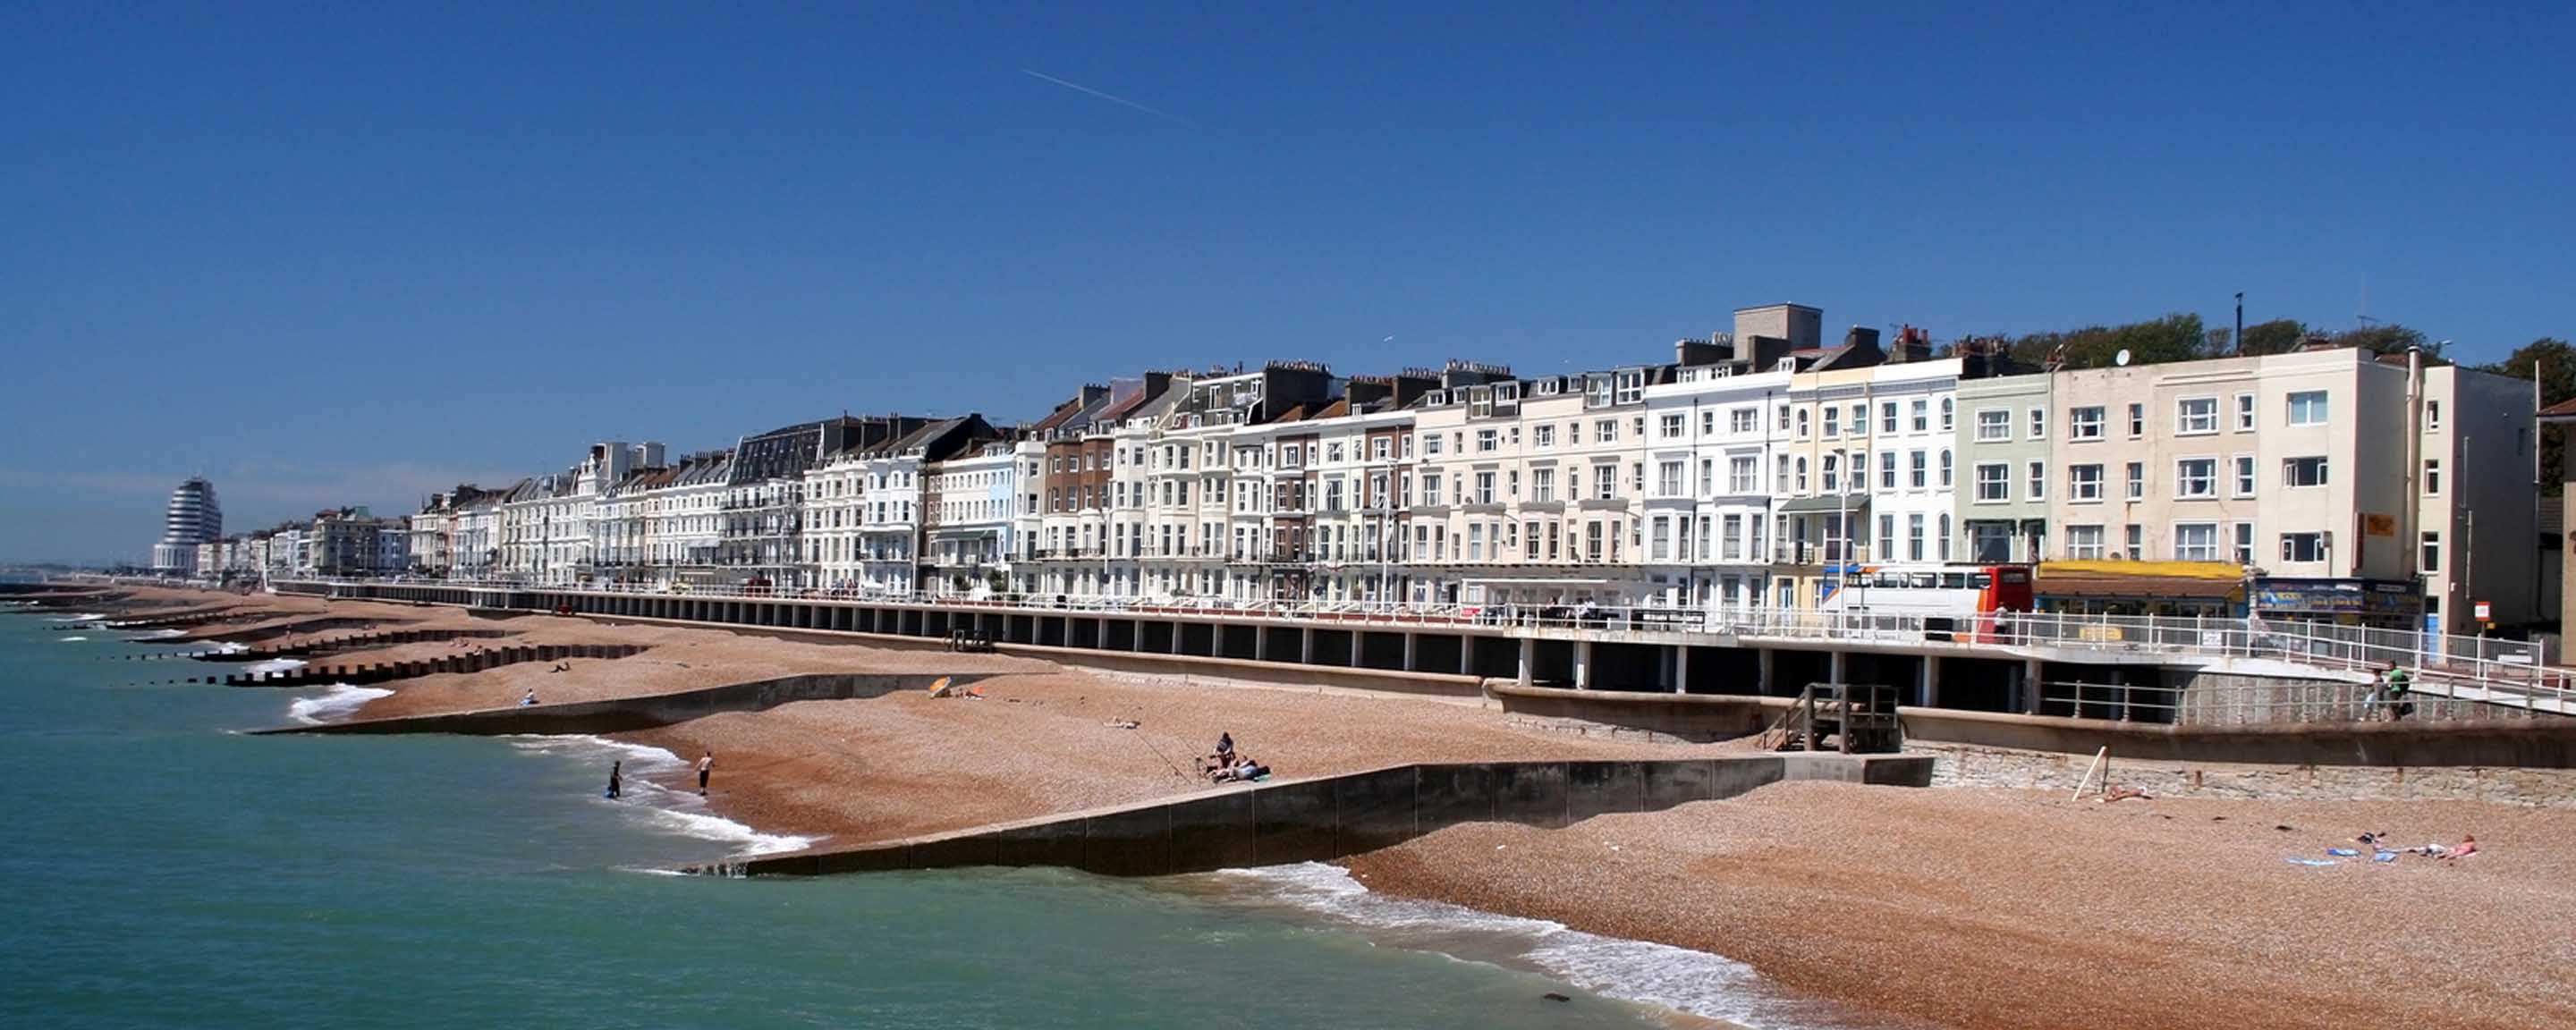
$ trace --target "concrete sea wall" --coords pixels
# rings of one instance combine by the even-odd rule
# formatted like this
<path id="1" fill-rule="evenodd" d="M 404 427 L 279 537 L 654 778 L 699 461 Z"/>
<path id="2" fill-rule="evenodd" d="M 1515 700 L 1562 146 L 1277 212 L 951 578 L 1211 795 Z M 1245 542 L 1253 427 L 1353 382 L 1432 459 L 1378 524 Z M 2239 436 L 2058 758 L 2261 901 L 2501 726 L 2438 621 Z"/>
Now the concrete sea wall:
<path id="1" fill-rule="evenodd" d="M 1555 829 L 1601 814 L 1663 810 L 1690 802 L 1733 797 L 1782 780 L 1825 780 L 1918 787 L 1931 783 L 1933 759 L 1915 755 L 1817 754 L 1733 754 L 1692 760 L 1411 764 L 1343 775 L 1232 787 L 1155 801 L 845 849 L 787 854 L 694 868 L 694 872 L 729 875 L 810 875 L 951 867 L 1051 865 L 1117 876 L 1146 876 L 1333 859 L 1388 847 L 1458 823 L 1500 821 Z"/>

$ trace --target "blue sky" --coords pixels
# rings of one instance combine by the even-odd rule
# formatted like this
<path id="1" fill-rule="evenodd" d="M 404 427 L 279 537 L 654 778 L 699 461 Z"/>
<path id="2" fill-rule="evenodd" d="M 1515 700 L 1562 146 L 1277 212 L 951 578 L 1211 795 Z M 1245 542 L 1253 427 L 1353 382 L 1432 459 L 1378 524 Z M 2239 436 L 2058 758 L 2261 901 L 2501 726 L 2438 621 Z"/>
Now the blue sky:
<path id="1" fill-rule="evenodd" d="M 1913 322 L 1942 339 L 2197 312 L 2223 324 L 2233 291 L 2248 292 L 2248 316 L 2344 326 L 2367 314 L 2420 327 L 2476 362 L 2543 335 L 2570 336 L 2576 113 L 2554 48 L 2576 35 L 2565 9 L 2440 13 L 2416 6 L 2095 11 L 2065 4 L 1946 12 L 1923 5 L 1591 5 L 1570 9 L 1370 5 L 1214 10 L 1207 5 L 878 8 L 624 5 L 361 11 L 351 5 L 182 7 L 0 6 L 0 349 L 12 374 L 0 420 L 0 560 L 139 557 L 170 485 L 193 470 L 214 476 L 238 527 L 344 502 L 399 509 L 457 478 L 502 479 L 564 466 L 595 438 L 659 439 L 682 451 L 845 409 L 1033 416 L 1081 382 L 1157 367 L 1303 356 L 1350 374 L 1463 357 L 1535 369 L 1649 360 L 1747 305 L 1788 299 L 1824 307 L 1828 327 Z"/>

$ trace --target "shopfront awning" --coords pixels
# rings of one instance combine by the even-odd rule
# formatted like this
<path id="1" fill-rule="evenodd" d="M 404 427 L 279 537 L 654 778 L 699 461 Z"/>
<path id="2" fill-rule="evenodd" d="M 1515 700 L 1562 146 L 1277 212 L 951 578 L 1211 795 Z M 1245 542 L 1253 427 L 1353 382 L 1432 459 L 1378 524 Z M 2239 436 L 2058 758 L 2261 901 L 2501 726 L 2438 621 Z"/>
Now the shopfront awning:
<path id="1" fill-rule="evenodd" d="M 1781 504 L 1776 512 L 1789 515 L 1866 511 L 1869 506 L 1869 496 L 1865 494 L 1825 495 L 1793 498 Z"/>

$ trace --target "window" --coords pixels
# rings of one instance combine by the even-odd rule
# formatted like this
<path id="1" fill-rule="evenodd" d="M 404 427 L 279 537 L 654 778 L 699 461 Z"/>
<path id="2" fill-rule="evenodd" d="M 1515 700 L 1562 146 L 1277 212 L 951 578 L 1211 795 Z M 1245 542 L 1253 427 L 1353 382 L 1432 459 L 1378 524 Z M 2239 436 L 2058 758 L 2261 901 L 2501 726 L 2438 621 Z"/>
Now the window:
<path id="1" fill-rule="evenodd" d="M 1924 543 L 1925 515 L 1919 512 L 1908 514 L 1906 552 L 1908 561 L 1919 562 L 1924 560 Z"/>
<path id="2" fill-rule="evenodd" d="M 2315 532 L 2281 534 L 2281 560 L 2286 563 L 2310 563 L 2326 561 L 2326 546 L 2324 534 Z"/>
<path id="3" fill-rule="evenodd" d="M 1953 486 L 1953 455 L 1951 450 L 1944 448 L 1939 455 L 1939 488 L 1948 489 Z"/>
<path id="4" fill-rule="evenodd" d="M 2295 392 L 2288 395 L 2288 423 L 2293 426 L 2324 425 L 2328 418 L 2328 395 L 2324 390 Z"/>
<path id="5" fill-rule="evenodd" d="M 2176 560 L 2187 561 L 2213 562 L 2221 559 L 2218 526 L 2214 523 L 2181 523 L 2174 526 L 2174 556 Z"/>
<path id="6" fill-rule="evenodd" d="M 2215 476 L 2216 460 L 2212 458 L 2181 459 L 2176 463 L 2177 479 L 2175 485 L 2175 496 L 2182 499 L 2211 498 L 2216 496 Z"/>
<path id="7" fill-rule="evenodd" d="M 2126 498 L 2133 501 L 2142 499 L 2144 491 L 2144 464 L 2137 462 L 2131 462 L 2126 464 Z"/>
<path id="8" fill-rule="evenodd" d="M 1662 437 L 1668 439 L 1680 438 L 1684 433 L 1685 427 L 1685 419 L 1683 415 L 1678 413 L 1668 413 L 1661 416 L 1659 422 Z"/>
<path id="9" fill-rule="evenodd" d="M 1596 420 L 1594 433 L 1596 442 L 1605 444 L 1615 442 L 1617 438 L 1617 421 L 1613 419 Z"/>
<path id="10" fill-rule="evenodd" d="M 1838 491 L 1839 483 L 1839 454 L 1826 454 L 1822 460 L 1822 487 L 1824 492 L 1830 494 Z"/>
<path id="11" fill-rule="evenodd" d="M 2215 397 L 2182 398 L 2177 401 L 2176 435 L 2189 435 L 2213 433 L 2218 431 L 2218 403 Z"/>
<path id="12" fill-rule="evenodd" d="M 1422 477 L 1423 504 L 1427 506 L 1437 507 L 1442 505 L 1442 476 L 1435 472 L 1425 472 Z"/>
<path id="13" fill-rule="evenodd" d="M 2044 461 L 2030 461 L 2027 466 L 2027 482 L 2026 499 L 2033 501 L 2043 500 L 2046 495 L 2046 484 L 2047 480 L 2046 465 Z"/>
<path id="14" fill-rule="evenodd" d="M 2441 491 L 2441 464 L 2439 459 L 2425 459 L 2424 464 L 2424 490 L 2427 495 L 2439 495 Z"/>
<path id="15" fill-rule="evenodd" d="M 2256 421 L 2256 396 L 2247 392 L 2235 395 L 2235 431 L 2244 432 L 2254 430 Z"/>
<path id="16" fill-rule="evenodd" d="M 2103 479 L 2103 466 L 2099 464 L 2069 465 L 2069 500 L 2077 502 L 2097 502 L 2102 499 Z"/>
<path id="17" fill-rule="evenodd" d="M 2069 440 L 2097 440 L 2104 437 L 2104 409 L 2100 406 L 2070 408 L 2069 413 Z"/>
<path id="18" fill-rule="evenodd" d="M 2428 531 L 2421 533 L 2419 545 L 2419 572 L 2428 575 L 2440 573 L 2440 533 Z"/>
<path id="19" fill-rule="evenodd" d="M 2441 402 L 2437 400 L 2427 400 L 2425 412 L 2426 429 L 2430 431 L 2438 431 L 2441 427 Z"/>
<path id="20" fill-rule="evenodd" d="M 2320 487 L 2328 484 L 2328 471 L 2327 458 L 2319 456 L 2289 458 L 2284 460 L 2284 485 L 2288 487 Z"/>
<path id="21" fill-rule="evenodd" d="M 2010 414 L 2008 410 L 1996 409 L 1982 409 L 1977 412 L 1977 423 L 1975 439 L 1980 442 L 2004 441 L 2010 439 Z"/>
<path id="22" fill-rule="evenodd" d="M 1850 405 L 1849 420 L 1851 431 L 1854 436 L 1865 435 L 1868 431 L 1868 417 L 1867 406 L 1862 403 L 1854 403 Z"/>
<path id="23" fill-rule="evenodd" d="M 1491 452 L 1497 449 L 1499 441 L 1497 429 L 1487 428 L 1478 430 L 1476 434 L 1476 451 L 1481 452 Z"/>
<path id="24" fill-rule="evenodd" d="M 1929 419 L 1928 415 L 1929 405 L 1926 399 L 1915 399 L 1910 404 L 1911 428 L 1914 432 L 1923 432 L 1928 430 Z"/>
<path id="25" fill-rule="evenodd" d="M 1785 495 L 1791 493 L 1790 476 L 1790 466 L 1788 458 L 1784 456 L 1776 459 L 1775 478 L 1775 493 Z"/>
<path id="26" fill-rule="evenodd" d="M 1536 503 L 1551 503 L 1555 500 L 1554 490 L 1555 470 L 1551 468 L 1540 468 L 1532 471 L 1532 500 Z"/>
<path id="27" fill-rule="evenodd" d="M 1555 442 L 1555 426 L 1551 424 L 1542 424 L 1534 427 L 1532 431 L 1533 446 L 1537 449 L 1548 449 L 1553 447 Z"/>
<path id="28" fill-rule="evenodd" d="M 2028 410 L 2028 438 L 2033 440 L 2044 439 L 2047 434 L 2047 412 L 2045 408 L 2034 407 Z"/>
<path id="29" fill-rule="evenodd" d="M 1916 450 L 1909 453 L 1909 486 L 1914 489 L 1922 489 L 1926 487 L 1928 474 L 1927 451 Z"/>
<path id="30" fill-rule="evenodd" d="M 1595 465 L 1593 471 L 1596 484 L 1596 495 L 1599 499 L 1606 500 L 1614 499 L 1617 495 L 1617 486 L 1615 466 L 1609 465 Z"/>
<path id="31" fill-rule="evenodd" d="M 1882 402 L 1881 407 L 1881 432 L 1885 434 L 1893 434 L 1898 432 L 1898 404 L 1893 400 Z"/>
<path id="32" fill-rule="evenodd" d="M 1757 459 L 1751 456 L 1737 456 L 1730 458 L 1729 475 L 1729 492 L 1740 495 L 1754 493 L 1757 488 Z"/>
<path id="33" fill-rule="evenodd" d="M 2234 561 L 2240 565 L 2253 565 L 2254 545 L 2254 524 L 2250 522 L 2239 522 L 2234 524 Z"/>
<path id="34" fill-rule="evenodd" d="M 1791 408 L 1785 404 L 1778 409 L 1777 427 L 1779 431 L 1785 432 L 1790 429 L 1791 421 Z"/>
<path id="35" fill-rule="evenodd" d="M 1980 503 L 2002 502 L 2009 500 L 2009 466 L 2003 463 L 1979 463 L 1974 468 L 1974 500 Z"/>
<path id="36" fill-rule="evenodd" d="M 1822 435 L 1827 438 L 1834 438 L 1839 436 L 1839 422 L 1841 410 L 1838 406 L 1827 405 L 1822 412 Z"/>
<path id="37" fill-rule="evenodd" d="M 1808 491 L 1809 483 L 1809 460 L 1804 456 L 1799 456 L 1796 460 L 1796 492 L 1803 494 Z"/>
<path id="38" fill-rule="evenodd" d="M 1730 430 L 1733 434 L 1742 435 L 1754 432 L 1757 419 L 1756 408 L 1744 407 L 1730 410 Z"/>
<path id="39" fill-rule="evenodd" d="M 2144 406 L 2140 403 L 2130 403 L 2127 408 L 2128 421 L 2129 425 L 2128 436 L 2133 439 L 2144 437 Z"/>
<path id="40" fill-rule="evenodd" d="M 2141 560 L 2143 553 L 2143 526 L 2135 524 L 2125 526 L 2124 555 L 2129 560 Z"/>
<path id="41" fill-rule="evenodd" d="M 1684 463 L 1675 459 L 1659 462 L 1658 468 L 1657 495 L 1664 497 L 1679 497 L 1687 495 L 1683 482 Z"/>
<path id="42" fill-rule="evenodd" d="M 2254 456 L 2250 454 L 2238 454 L 2236 458 L 2236 481 L 2234 487 L 2227 494 L 2232 497 L 2254 497 Z"/>
<path id="43" fill-rule="evenodd" d="M 1944 397 L 1940 399 L 1940 432 L 1951 432 L 1954 427 L 1954 398 Z"/>
<path id="44" fill-rule="evenodd" d="M 1480 471 L 1474 474 L 1475 491 L 1473 504 L 1490 505 L 1495 503 L 1495 480 L 1494 473 L 1490 471 Z M 1338 485 L 1337 479 L 1333 484 Z"/>
<path id="45" fill-rule="evenodd" d="M 2071 525 L 2066 528 L 2067 557 L 2074 560 L 2098 560 L 2104 558 L 2104 526 L 2096 525 Z"/>
<path id="46" fill-rule="evenodd" d="M 1879 452 L 1880 489 L 1891 491 L 1897 489 L 1897 453 L 1891 450 Z"/>

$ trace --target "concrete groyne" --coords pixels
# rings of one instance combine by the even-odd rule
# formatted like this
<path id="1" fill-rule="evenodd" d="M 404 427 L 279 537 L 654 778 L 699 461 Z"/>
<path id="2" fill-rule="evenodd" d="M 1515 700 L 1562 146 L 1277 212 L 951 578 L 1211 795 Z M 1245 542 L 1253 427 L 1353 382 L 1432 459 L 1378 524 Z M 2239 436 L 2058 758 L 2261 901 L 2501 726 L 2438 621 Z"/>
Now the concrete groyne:
<path id="1" fill-rule="evenodd" d="M 1771 783 L 1789 780 L 1828 780 L 1894 786 L 1929 786 L 1933 761 L 1928 755 L 1754 754 L 1663 761 L 1572 761 L 1410 764 L 1348 774 L 1225 788 L 1147 802 L 827 851 L 809 851 L 692 867 L 689 872 L 712 875 L 787 876 L 983 866 L 1058 866 L 1117 876 L 1150 876 L 1310 861 L 1327 861 L 1389 847 L 1452 825 L 1473 822 L 1506 822 L 1554 829 L 1602 814 L 1665 810 L 1685 803 L 1734 797 Z"/>
<path id="2" fill-rule="evenodd" d="M 633 697 L 307 725 L 253 731 L 274 735 L 435 733 L 472 735 L 559 734 L 599 734 L 649 729 L 727 712 L 758 711 L 797 701 L 866 699 L 909 690 L 925 690 L 936 680 L 947 679 L 960 686 L 987 678 L 982 674 L 963 674 L 947 677 L 928 674 L 808 674 Z"/>

